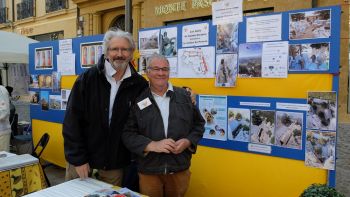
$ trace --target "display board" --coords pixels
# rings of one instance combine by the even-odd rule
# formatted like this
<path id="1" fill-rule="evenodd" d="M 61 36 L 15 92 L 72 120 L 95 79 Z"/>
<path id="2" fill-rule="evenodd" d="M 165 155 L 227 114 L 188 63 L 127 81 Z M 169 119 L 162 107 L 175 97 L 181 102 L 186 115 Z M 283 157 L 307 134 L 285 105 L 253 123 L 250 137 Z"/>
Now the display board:
<path id="1" fill-rule="evenodd" d="M 204 137 L 199 144 L 206 146 L 301 160 L 307 165 L 314 167 L 330 170 L 329 185 L 335 184 L 334 174 L 337 119 L 337 102 L 339 63 L 340 23 L 340 7 L 335 6 L 246 17 L 242 18 L 244 22 L 233 24 L 212 25 L 211 21 L 143 29 L 139 31 L 140 69 L 142 74 L 147 66 L 147 59 L 153 53 L 159 53 L 164 55 L 168 58 L 171 69 L 171 77 L 176 85 L 182 85 L 191 87 L 197 91 L 197 82 L 206 88 L 199 91 L 198 106 L 206 121 Z M 265 85 L 259 89 L 254 88 L 257 83 Z M 331 78 L 325 84 L 323 78 Z M 325 87 L 331 87 L 329 91 L 325 91 Z M 295 77 L 301 79 L 296 81 Z"/>
<path id="2" fill-rule="evenodd" d="M 328 180 L 330 185 L 335 185 L 335 153 L 337 118 L 337 102 L 339 62 L 340 24 L 340 6 L 333 6 L 314 9 L 300 10 L 264 15 L 245 17 L 241 23 L 215 26 L 209 21 L 143 29 L 139 33 L 139 50 L 141 55 L 139 61 L 139 72 L 143 73 L 147 65 L 148 56 L 156 52 L 167 56 L 171 67 L 171 81 L 174 85 L 191 87 L 198 95 L 197 104 L 206 120 L 206 131 L 200 144 L 204 146 L 305 161 L 308 165 L 329 170 Z M 61 89 L 59 85 L 61 79 L 69 78 L 58 73 L 59 40 L 30 44 L 29 49 L 29 62 L 31 78 L 30 89 L 32 96 L 31 119 L 62 124 L 65 112 L 64 107 L 68 100 L 69 90 Z M 74 75 L 80 74 L 90 67 L 96 65 L 102 50 L 103 35 L 72 38 L 72 53 L 74 57 Z M 329 152 L 322 156 L 322 152 Z"/>

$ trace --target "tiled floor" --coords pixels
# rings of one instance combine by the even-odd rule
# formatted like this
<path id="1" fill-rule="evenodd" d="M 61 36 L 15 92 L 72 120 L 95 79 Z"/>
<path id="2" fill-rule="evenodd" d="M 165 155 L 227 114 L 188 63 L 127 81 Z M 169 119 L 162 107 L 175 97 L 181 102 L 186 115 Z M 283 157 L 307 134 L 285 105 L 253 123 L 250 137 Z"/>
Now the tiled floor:
<path id="1" fill-rule="evenodd" d="M 47 176 L 50 182 L 51 186 L 53 186 L 64 182 L 65 180 L 65 169 L 61 167 L 54 165 L 49 165 L 44 169 Z"/>

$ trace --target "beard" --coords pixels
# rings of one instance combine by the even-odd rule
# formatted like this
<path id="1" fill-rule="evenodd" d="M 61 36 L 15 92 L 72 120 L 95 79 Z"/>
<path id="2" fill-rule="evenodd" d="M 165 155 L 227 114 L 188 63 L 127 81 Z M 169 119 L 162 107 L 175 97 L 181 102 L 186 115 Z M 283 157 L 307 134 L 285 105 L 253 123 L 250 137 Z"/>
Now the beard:
<path id="1" fill-rule="evenodd" d="M 109 60 L 109 61 L 113 68 L 117 71 L 121 70 L 125 70 L 125 69 L 128 65 L 130 60 L 125 58 L 117 58 L 115 59 Z"/>

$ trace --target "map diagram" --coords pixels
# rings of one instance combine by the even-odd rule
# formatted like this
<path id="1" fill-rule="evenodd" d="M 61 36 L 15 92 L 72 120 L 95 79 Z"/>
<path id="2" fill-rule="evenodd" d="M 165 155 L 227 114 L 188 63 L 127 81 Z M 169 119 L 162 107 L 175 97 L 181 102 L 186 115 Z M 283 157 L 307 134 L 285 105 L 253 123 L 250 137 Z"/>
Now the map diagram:
<path id="1" fill-rule="evenodd" d="M 178 62 L 178 78 L 214 78 L 215 53 L 215 48 L 213 47 L 199 47 L 197 48 L 191 48 L 179 49 Z"/>

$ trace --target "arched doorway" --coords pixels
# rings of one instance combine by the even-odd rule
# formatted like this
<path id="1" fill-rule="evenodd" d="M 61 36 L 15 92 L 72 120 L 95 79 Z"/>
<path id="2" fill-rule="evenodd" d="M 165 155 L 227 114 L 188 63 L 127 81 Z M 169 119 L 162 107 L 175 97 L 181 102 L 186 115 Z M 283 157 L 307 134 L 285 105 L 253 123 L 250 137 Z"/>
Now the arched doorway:
<path id="1" fill-rule="evenodd" d="M 122 30 L 125 30 L 125 15 L 120 15 L 116 17 L 115 16 L 115 20 L 114 18 L 111 24 L 110 27 L 111 28 L 118 28 Z"/>

